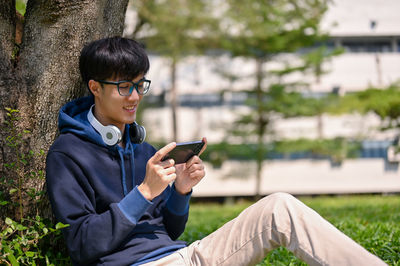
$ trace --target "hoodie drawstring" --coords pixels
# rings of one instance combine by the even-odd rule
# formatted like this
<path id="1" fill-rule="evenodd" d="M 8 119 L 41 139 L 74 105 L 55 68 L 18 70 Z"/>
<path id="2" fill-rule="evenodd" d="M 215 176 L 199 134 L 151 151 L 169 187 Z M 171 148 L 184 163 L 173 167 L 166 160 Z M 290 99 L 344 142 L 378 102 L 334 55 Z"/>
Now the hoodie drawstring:
<path id="1" fill-rule="evenodd" d="M 120 162 L 121 170 L 121 176 L 123 188 L 124 197 L 125 196 L 129 193 L 128 192 L 126 181 L 126 177 L 125 166 L 124 160 L 123 149 L 118 146 L 117 149 L 120 157 L 121 163 Z M 127 149 L 129 152 L 130 158 L 132 183 L 132 186 L 135 187 L 135 173 L 134 154 L 134 150 L 136 147 L 136 145 L 132 145 L 129 141 L 127 144 Z"/>
<path id="2" fill-rule="evenodd" d="M 123 189 L 124 196 L 126 196 L 128 194 L 127 190 L 126 179 L 125 166 L 124 162 L 124 158 L 122 149 L 118 148 L 118 152 L 120 157 L 121 163 L 120 162 L 121 170 L 121 174 Z"/>
<path id="3" fill-rule="evenodd" d="M 134 155 L 134 148 L 132 144 L 131 146 L 131 154 L 130 158 L 131 164 L 131 171 L 132 181 L 132 185 L 134 188 L 136 184 L 135 179 L 135 172 Z"/>

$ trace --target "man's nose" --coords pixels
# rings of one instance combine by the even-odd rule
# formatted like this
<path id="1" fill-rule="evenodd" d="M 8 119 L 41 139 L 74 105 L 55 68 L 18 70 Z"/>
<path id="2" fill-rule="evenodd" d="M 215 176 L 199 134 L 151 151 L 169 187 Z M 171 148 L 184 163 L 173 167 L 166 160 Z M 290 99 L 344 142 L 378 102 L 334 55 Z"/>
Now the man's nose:
<path id="1" fill-rule="evenodd" d="M 136 89 L 137 88 L 133 88 L 133 89 L 132 93 L 127 97 L 131 100 L 137 100 L 139 99 L 139 95 Z"/>

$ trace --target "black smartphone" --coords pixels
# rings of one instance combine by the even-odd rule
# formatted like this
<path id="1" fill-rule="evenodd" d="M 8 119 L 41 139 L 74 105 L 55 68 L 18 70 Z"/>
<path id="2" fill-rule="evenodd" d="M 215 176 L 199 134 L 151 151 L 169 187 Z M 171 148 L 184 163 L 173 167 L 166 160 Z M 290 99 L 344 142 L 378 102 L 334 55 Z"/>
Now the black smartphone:
<path id="1" fill-rule="evenodd" d="M 189 142 L 177 143 L 176 147 L 165 156 L 162 160 L 173 159 L 175 162 L 175 164 L 185 163 L 186 162 L 192 157 L 199 154 L 205 143 L 201 140 L 199 141 L 193 141 Z"/>

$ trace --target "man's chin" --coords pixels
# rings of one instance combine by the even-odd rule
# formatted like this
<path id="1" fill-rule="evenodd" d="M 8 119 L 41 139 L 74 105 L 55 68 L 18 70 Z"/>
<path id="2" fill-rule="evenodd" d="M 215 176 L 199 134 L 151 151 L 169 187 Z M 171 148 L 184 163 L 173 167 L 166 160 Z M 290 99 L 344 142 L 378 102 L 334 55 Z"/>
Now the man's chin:
<path id="1" fill-rule="evenodd" d="M 130 124 L 134 123 L 136 119 L 136 115 L 132 115 L 134 116 L 129 116 L 125 117 L 125 119 L 124 123 L 126 124 Z"/>
<path id="2" fill-rule="evenodd" d="M 130 124 L 134 123 L 136 119 L 130 119 L 126 121 L 126 124 Z"/>

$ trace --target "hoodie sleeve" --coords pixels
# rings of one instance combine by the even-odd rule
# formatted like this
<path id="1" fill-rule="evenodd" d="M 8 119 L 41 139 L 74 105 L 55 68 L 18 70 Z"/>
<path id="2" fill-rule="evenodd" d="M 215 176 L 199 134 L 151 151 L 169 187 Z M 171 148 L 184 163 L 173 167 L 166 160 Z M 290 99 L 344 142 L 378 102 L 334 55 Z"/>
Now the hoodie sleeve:
<path id="1" fill-rule="evenodd" d="M 143 214 L 146 210 L 153 203 L 144 198 L 144 197 L 138 189 L 137 185 L 132 191 L 117 204 L 120 209 L 125 216 L 134 224 L 137 224 L 138 221 Z"/>
<path id="2" fill-rule="evenodd" d="M 151 204 L 150 202 L 144 200 L 140 201 L 140 204 L 128 218 L 121 210 L 116 203 L 111 204 L 109 210 L 99 214 L 95 212 L 96 196 L 89 182 L 85 176 L 84 169 L 81 169 L 78 164 L 65 154 L 61 152 L 54 151 L 48 153 L 46 165 L 46 179 L 49 198 L 55 215 L 58 221 L 70 226 L 64 230 L 66 242 L 72 259 L 80 264 L 88 264 L 109 253 L 121 245 L 130 234 L 140 218 Z"/>
<path id="3" fill-rule="evenodd" d="M 163 222 L 168 233 L 172 240 L 176 240 L 183 232 L 185 228 L 188 219 L 189 203 L 191 193 L 187 195 L 181 195 L 176 191 L 173 185 L 172 188 L 166 190 L 169 195 L 166 204 L 162 207 L 163 218 Z M 118 206 L 122 212 L 132 223 L 136 224 L 138 220 L 143 213 L 141 208 L 147 208 L 148 204 L 154 204 L 145 199 L 136 186 L 118 205 Z M 136 204 L 140 202 L 143 204 Z"/>

